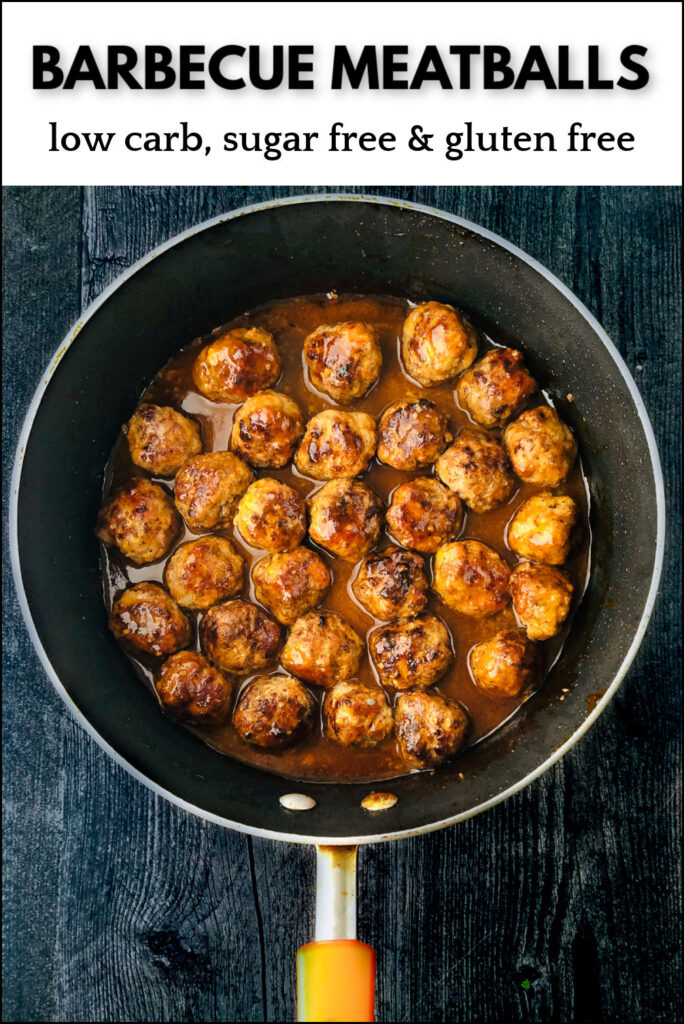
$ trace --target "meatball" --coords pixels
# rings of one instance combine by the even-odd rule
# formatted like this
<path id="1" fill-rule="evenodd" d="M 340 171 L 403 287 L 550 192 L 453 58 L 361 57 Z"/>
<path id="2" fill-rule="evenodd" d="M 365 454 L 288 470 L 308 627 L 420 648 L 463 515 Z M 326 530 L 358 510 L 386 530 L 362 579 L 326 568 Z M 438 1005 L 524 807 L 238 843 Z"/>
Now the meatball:
<path id="1" fill-rule="evenodd" d="M 503 434 L 503 441 L 516 474 L 526 482 L 550 488 L 556 487 L 566 478 L 574 463 L 577 455 L 577 446 L 571 431 L 560 419 L 556 411 L 548 406 L 541 406 L 522 413 L 516 420 L 507 426 Z"/>
<path id="2" fill-rule="evenodd" d="M 212 662 L 226 671 L 244 674 L 262 669 L 276 657 L 281 641 L 281 631 L 279 626 L 265 611 L 246 601 L 237 599 L 215 605 L 206 612 L 200 624 L 200 640 L 202 649 Z"/>
<path id="3" fill-rule="evenodd" d="M 308 422 L 303 438 L 295 455 L 295 465 L 302 474 L 318 480 L 328 480 L 341 477 L 353 477 L 365 471 L 376 449 L 376 432 L 374 419 L 366 413 L 328 409 L 316 415 Z"/>
<path id="4" fill-rule="evenodd" d="M 233 725 L 243 740 L 263 748 L 284 748 L 300 740 L 311 728 L 314 718 L 315 702 L 312 696 L 299 680 L 284 675 L 261 676 L 251 681 L 240 695 L 233 717 Z"/>
<path id="5" fill-rule="evenodd" d="M 378 427 L 378 441 L 377 456 L 380 461 L 396 469 L 412 471 L 434 463 L 451 439 L 446 418 L 436 405 L 425 398 L 412 401 L 402 401 L 391 406 L 381 416 Z"/>
<path id="6" fill-rule="evenodd" d="M 174 484 L 176 506 L 191 529 L 203 529 L 224 528 L 232 526 L 238 499 L 246 489 L 253 478 L 253 472 L 234 454 L 223 450 L 196 456 L 186 462 L 176 476 Z"/>
<path id="7" fill-rule="evenodd" d="M 323 717 L 326 736 L 342 746 L 373 747 L 389 736 L 393 729 L 393 714 L 383 691 L 360 684 L 342 681 L 326 693 L 323 705 Z"/>
<path id="8" fill-rule="evenodd" d="M 118 547 L 124 556 L 136 564 L 146 564 L 157 561 L 165 555 L 180 530 L 180 520 L 169 495 L 161 486 L 143 478 L 132 478 L 116 490 L 112 497 L 107 500 L 99 513 L 95 533 L 105 545 Z"/>
<path id="9" fill-rule="evenodd" d="M 311 381 L 316 389 L 328 395 L 336 402 L 349 402 L 366 394 L 379 378 L 382 364 L 382 354 L 376 331 L 371 325 L 360 321 L 350 321 L 331 325 L 321 325 L 304 340 L 304 356 Z"/>
<path id="10" fill-rule="evenodd" d="M 202 452 L 200 428 L 196 422 L 170 407 L 145 403 L 139 407 L 124 428 L 132 461 L 138 466 L 157 476 L 172 476 L 187 459 Z"/>
<path id="11" fill-rule="evenodd" d="M 495 427 L 503 425 L 523 407 L 525 403 L 537 390 L 537 383 L 526 370 L 522 354 L 515 349 L 505 348 L 491 350 L 459 379 L 456 390 L 460 406 L 468 412 L 475 422 L 486 427 Z"/>
<path id="12" fill-rule="evenodd" d="M 404 366 L 410 376 L 424 386 L 434 385 L 453 378 L 468 368 L 477 356 L 477 333 L 463 314 L 449 305 L 430 301 L 417 306 L 409 314 L 404 323 L 401 349 Z"/>
<path id="13" fill-rule="evenodd" d="M 559 570 L 549 566 L 522 561 L 511 574 L 509 586 L 515 610 L 530 640 L 537 641 L 547 640 L 558 633 L 567 617 L 571 606 L 573 591 L 573 586 L 565 574 Z"/>
<path id="14" fill-rule="evenodd" d="M 541 672 L 541 661 L 538 649 L 527 637 L 524 629 L 500 630 L 492 639 L 478 644 L 471 650 L 470 665 L 473 677 L 478 687 L 491 696 L 503 698 L 518 697 L 531 691 L 538 682 Z"/>
<path id="15" fill-rule="evenodd" d="M 294 489 L 276 479 L 262 478 L 252 483 L 240 500 L 234 522 L 241 535 L 248 544 L 275 553 L 293 549 L 299 545 L 306 532 L 306 511 L 304 501 Z"/>
<path id="16" fill-rule="evenodd" d="M 497 552 L 479 541 L 468 540 L 446 544 L 439 549 L 435 557 L 433 587 L 449 607 L 462 614 L 478 617 L 491 615 L 504 609 L 509 601 L 508 585 L 510 574 L 509 567 Z"/>
<path id="17" fill-rule="evenodd" d="M 338 614 L 325 611 L 313 611 L 296 620 L 281 653 L 281 663 L 286 670 L 311 683 L 328 689 L 338 681 L 353 678 L 357 673 L 363 652 L 363 642 L 354 629 Z"/>
<path id="18" fill-rule="evenodd" d="M 436 462 L 436 474 L 474 512 L 481 513 L 493 509 L 508 499 L 514 491 L 516 484 L 507 455 L 498 441 L 483 432 L 466 428 Z"/>
<path id="19" fill-rule="evenodd" d="M 168 561 L 165 572 L 165 582 L 174 599 L 183 607 L 193 610 L 205 610 L 217 602 L 233 596 L 241 590 L 243 579 L 243 560 L 228 539 L 218 536 L 206 536 L 179 546 Z"/>
<path id="20" fill-rule="evenodd" d="M 400 485 L 394 490 L 386 516 L 389 529 L 394 539 L 406 547 L 425 553 L 433 553 L 444 543 L 456 537 L 461 529 L 463 514 L 460 498 L 432 477 L 419 477 Z"/>
<path id="21" fill-rule="evenodd" d="M 181 610 L 174 599 L 160 586 L 154 583 L 141 582 L 126 589 L 113 604 L 109 619 L 110 628 L 116 637 L 138 652 L 158 657 L 172 654 L 189 644 L 191 637 L 191 626 L 187 617 Z"/>
<path id="22" fill-rule="evenodd" d="M 378 553 L 367 556 L 362 562 L 358 573 L 352 584 L 352 589 L 355 596 L 371 615 L 381 620 L 388 620 L 416 615 L 424 609 L 428 601 L 429 586 L 422 558 L 414 553 L 389 546 Z"/>
<path id="23" fill-rule="evenodd" d="M 230 448 L 255 468 L 279 468 L 285 466 L 292 457 L 298 442 L 304 431 L 304 418 L 298 405 L 287 396 L 271 390 L 266 390 L 248 398 L 235 415 L 231 433 Z"/>
<path id="24" fill-rule="evenodd" d="M 464 744 L 469 723 L 468 717 L 460 705 L 435 692 L 414 691 L 400 695 L 395 706 L 395 724 L 400 754 L 411 767 L 420 768 L 436 767 L 445 760 L 457 754 Z"/>
<path id="25" fill-rule="evenodd" d="M 191 650 L 172 655 L 163 665 L 156 683 L 156 689 L 164 709 L 176 717 L 195 724 L 211 724 L 221 721 L 229 710 L 232 688 L 230 679 L 206 660 L 202 654 Z"/>
<path id="26" fill-rule="evenodd" d="M 252 577 L 257 600 L 266 606 L 282 624 L 289 626 L 306 613 L 317 606 L 330 585 L 331 579 L 329 570 L 321 557 L 307 548 L 298 547 L 291 551 L 271 555 L 259 561 L 253 568 Z"/>
<path id="27" fill-rule="evenodd" d="M 543 491 L 530 498 L 522 504 L 509 524 L 507 536 L 508 546 L 522 558 L 551 565 L 562 565 L 567 559 L 576 538 L 579 521 L 579 510 L 573 499 L 567 496 L 555 496 L 549 491 Z"/>
<path id="28" fill-rule="evenodd" d="M 317 543 L 342 559 L 355 562 L 367 552 L 378 540 L 382 527 L 383 503 L 376 493 L 362 481 L 350 479 L 342 479 L 328 482 L 309 499 L 309 536 Z"/>
<path id="29" fill-rule="evenodd" d="M 235 403 L 243 401 L 275 383 L 281 374 L 282 364 L 279 352 L 270 333 L 261 327 L 232 329 L 218 334 L 200 352 L 194 363 L 193 378 L 196 387 L 204 395 L 213 401 Z"/>
<path id="30" fill-rule="evenodd" d="M 443 622 L 431 613 L 408 619 L 400 620 L 374 630 L 369 637 L 369 651 L 382 684 L 392 689 L 401 691 L 416 688 L 424 689 L 432 685 L 443 676 L 453 661 L 453 655 L 449 633 Z"/>

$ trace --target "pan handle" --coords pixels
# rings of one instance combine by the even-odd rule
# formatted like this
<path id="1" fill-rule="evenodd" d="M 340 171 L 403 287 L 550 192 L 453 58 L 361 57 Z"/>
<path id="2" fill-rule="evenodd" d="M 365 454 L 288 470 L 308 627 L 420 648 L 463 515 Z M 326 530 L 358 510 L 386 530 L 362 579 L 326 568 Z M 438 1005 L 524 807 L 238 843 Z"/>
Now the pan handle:
<path id="1" fill-rule="evenodd" d="M 374 1021 L 375 954 L 372 948 L 356 940 L 356 847 L 320 846 L 317 850 L 316 909 L 315 940 L 301 947 L 297 954 L 297 1021 L 304 1022 L 336 1021 L 363 1022 Z"/>

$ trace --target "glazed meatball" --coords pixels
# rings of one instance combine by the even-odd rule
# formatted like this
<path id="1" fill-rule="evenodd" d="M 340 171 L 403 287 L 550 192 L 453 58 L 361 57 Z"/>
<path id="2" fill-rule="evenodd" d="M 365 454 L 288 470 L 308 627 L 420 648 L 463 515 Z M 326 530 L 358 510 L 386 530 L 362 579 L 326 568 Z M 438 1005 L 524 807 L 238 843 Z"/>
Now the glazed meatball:
<path id="1" fill-rule="evenodd" d="M 486 512 L 500 505 L 510 497 L 516 486 L 509 460 L 502 446 L 492 437 L 482 432 L 466 428 L 436 462 L 436 474 L 475 513 Z"/>
<path id="2" fill-rule="evenodd" d="M 352 584 L 353 593 L 359 602 L 377 619 L 388 620 L 416 615 L 424 609 L 428 601 L 428 582 L 423 561 L 419 555 L 393 547 L 388 547 L 378 553 L 369 555 L 362 562 L 358 573 Z"/>
<path id="3" fill-rule="evenodd" d="M 157 561 L 165 555 L 179 532 L 181 523 L 170 497 L 162 487 L 144 478 L 132 478 L 116 490 L 112 497 L 107 500 L 99 513 L 95 533 L 104 544 L 118 547 L 124 556 L 136 564 L 146 564 Z"/>
<path id="4" fill-rule="evenodd" d="M 389 736 L 393 729 L 393 715 L 383 691 L 360 684 L 342 681 L 326 693 L 323 705 L 323 718 L 326 737 L 342 746 L 373 747 Z"/>
<path id="5" fill-rule="evenodd" d="M 187 459 L 202 452 L 202 445 L 199 424 L 171 407 L 146 403 L 141 405 L 124 428 L 132 461 L 138 466 L 157 476 L 172 476 Z"/>
<path id="6" fill-rule="evenodd" d="M 295 455 L 295 464 L 300 473 L 318 480 L 327 480 L 343 477 L 354 477 L 365 471 L 376 449 L 376 435 L 375 422 L 371 416 L 365 413 L 328 409 L 314 416 L 307 424 L 304 436 Z"/>
<path id="7" fill-rule="evenodd" d="M 273 553 L 291 550 L 299 545 L 306 532 L 306 511 L 303 499 L 294 489 L 276 479 L 262 478 L 252 483 L 240 500 L 234 522 L 241 535 L 248 544 Z"/>
<path id="8" fill-rule="evenodd" d="M 443 544 L 457 536 L 461 528 L 463 516 L 461 502 L 458 495 L 444 487 L 438 480 L 430 477 L 419 477 L 400 485 L 394 490 L 386 516 L 389 529 L 394 539 L 406 547 L 425 553 L 433 553 Z"/>
<path id="9" fill-rule="evenodd" d="M 253 472 L 234 454 L 223 450 L 196 456 L 186 462 L 176 476 L 174 484 L 176 506 L 191 529 L 203 529 L 224 528 L 232 526 L 238 500 L 253 479 Z"/>
<path id="10" fill-rule="evenodd" d="M 200 352 L 193 366 L 193 379 L 196 387 L 204 395 L 213 401 L 233 403 L 242 402 L 262 389 L 268 388 L 278 380 L 282 367 L 280 354 L 270 333 L 260 327 L 234 329 L 218 334 Z"/>
<path id="11" fill-rule="evenodd" d="M 183 607 L 193 610 L 205 610 L 217 602 L 233 596 L 241 590 L 243 579 L 243 559 L 227 539 L 217 536 L 206 536 L 179 546 L 168 561 L 165 572 L 165 582 L 174 599 Z"/>
<path id="12" fill-rule="evenodd" d="M 377 456 L 380 461 L 396 469 L 411 471 L 433 464 L 451 439 L 446 418 L 436 405 L 426 399 L 395 403 L 382 414 L 378 426 L 378 441 Z"/>
<path id="13" fill-rule="evenodd" d="M 377 542 L 382 528 L 383 503 L 376 493 L 362 481 L 350 479 L 342 479 L 328 482 L 309 499 L 309 535 L 315 542 L 346 561 L 357 561 Z"/>
<path id="14" fill-rule="evenodd" d="M 416 688 L 423 689 L 432 685 L 443 676 L 453 661 L 453 655 L 449 633 L 441 620 L 429 613 L 409 619 L 400 620 L 374 630 L 369 636 L 369 651 L 382 684 L 392 689 L 401 691 Z"/>
<path id="15" fill-rule="evenodd" d="M 232 688 L 231 680 L 223 673 L 209 664 L 202 654 L 192 651 L 185 651 L 173 655 L 163 664 L 156 683 L 156 689 L 164 709 L 176 717 L 194 724 L 211 724 L 221 721 L 229 710 Z"/>
<path id="16" fill-rule="evenodd" d="M 320 556 L 307 548 L 298 547 L 291 551 L 272 555 L 261 560 L 253 567 L 252 576 L 257 600 L 266 606 L 282 624 L 289 626 L 306 613 L 317 606 L 330 585 L 331 579 L 330 572 Z"/>
<path id="17" fill-rule="evenodd" d="M 262 748 L 279 749 L 292 745 L 304 737 L 313 724 L 315 704 L 312 694 L 296 679 L 283 675 L 275 675 L 268 677 L 259 677 L 251 681 L 241 693 L 233 717 L 233 725 L 243 740 Z"/>
<path id="18" fill-rule="evenodd" d="M 281 663 L 286 670 L 308 682 L 328 689 L 338 681 L 353 678 L 357 673 L 363 652 L 363 643 L 356 631 L 338 614 L 325 611 L 313 611 L 296 620 L 281 653 Z"/>
<path id="19" fill-rule="evenodd" d="M 492 615 L 504 609 L 509 601 L 508 585 L 510 574 L 509 567 L 497 552 L 479 541 L 468 540 L 443 545 L 435 555 L 433 587 L 449 607 L 463 614 L 476 617 Z"/>
<path id="20" fill-rule="evenodd" d="M 577 455 L 577 446 L 571 431 L 560 419 L 556 411 L 548 406 L 541 406 L 522 413 L 516 420 L 507 426 L 503 434 L 503 440 L 514 470 L 519 477 L 526 482 L 550 488 L 556 487 L 566 478 L 574 463 Z"/>
<path id="21" fill-rule="evenodd" d="M 491 696 L 503 698 L 518 697 L 531 691 L 538 682 L 541 672 L 541 662 L 538 649 L 527 637 L 524 629 L 498 631 L 492 639 L 478 644 L 471 650 L 470 665 L 474 680 L 479 688 Z"/>
<path id="22" fill-rule="evenodd" d="M 334 401 L 344 403 L 361 397 L 366 394 L 379 378 L 382 364 L 382 354 L 376 331 L 371 325 L 360 321 L 350 321 L 331 325 L 322 325 L 311 333 L 304 341 L 304 356 L 311 381 L 316 389 L 330 396 Z"/>
<path id="23" fill-rule="evenodd" d="M 304 431 L 304 418 L 297 404 L 287 396 L 271 390 L 266 390 L 248 398 L 235 415 L 231 433 L 230 448 L 255 468 L 279 468 L 285 466 L 293 456 L 296 446 Z"/>
<path id="24" fill-rule="evenodd" d="M 226 671 L 242 674 L 261 670 L 276 657 L 281 641 L 281 631 L 279 626 L 265 611 L 246 601 L 237 599 L 215 605 L 206 612 L 200 624 L 200 639 L 202 650 L 214 664 Z"/>
<path id="25" fill-rule="evenodd" d="M 474 421 L 484 427 L 495 427 L 503 425 L 523 407 L 525 403 L 537 390 L 536 382 L 525 369 L 523 356 L 519 351 L 509 348 L 491 350 L 459 379 L 456 390 L 461 407 L 468 412 Z"/>
<path id="26" fill-rule="evenodd" d="M 509 586 L 515 610 L 530 640 L 537 641 L 547 640 L 559 632 L 569 613 L 574 589 L 570 581 L 564 573 L 552 567 L 522 561 L 511 574 Z"/>
<path id="27" fill-rule="evenodd" d="M 507 540 L 511 549 L 522 558 L 551 565 L 561 565 L 567 560 L 577 535 L 579 520 L 579 510 L 573 499 L 567 496 L 556 496 L 548 491 L 543 491 L 526 500 L 517 511 L 508 528 Z"/>
<path id="28" fill-rule="evenodd" d="M 135 650 L 155 657 L 169 655 L 188 645 L 191 637 L 191 627 L 188 619 L 171 596 L 160 586 L 154 583 L 141 582 L 126 589 L 113 604 L 109 620 L 110 628 L 116 637 Z"/>
<path id="29" fill-rule="evenodd" d="M 468 717 L 460 705 L 435 692 L 414 691 L 400 695 L 395 708 L 395 724 L 400 753 L 410 767 L 421 768 L 436 767 L 448 758 L 455 756 L 464 745 L 469 723 Z"/>
<path id="30" fill-rule="evenodd" d="M 449 305 L 430 301 L 417 306 L 409 314 L 404 323 L 401 349 L 404 366 L 410 376 L 424 386 L 428 386 L 444 382 L 456 376 L 468 368 L 477 356 L 477 333 L 463 314 Z"/>

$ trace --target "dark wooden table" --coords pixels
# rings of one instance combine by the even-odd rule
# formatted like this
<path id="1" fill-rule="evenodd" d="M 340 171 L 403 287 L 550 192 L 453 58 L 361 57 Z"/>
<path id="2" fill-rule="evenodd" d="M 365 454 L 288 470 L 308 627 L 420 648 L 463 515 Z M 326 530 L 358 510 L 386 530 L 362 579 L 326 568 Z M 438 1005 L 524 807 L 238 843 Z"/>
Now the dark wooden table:
<path id="1" fill-rule="evenodd" d="M 679 488 L 679 191 L 675 189 L 521 188 L 394 188 L 393 194 L 449 209 L 504 235 L 548 266 L 587 304 L 619 346 L 641 389 L 659 441 L 669 501 L 669 543 L 661 592 L 650 630 L 622 689 L 598 723 L 564 760 L 528 789 L 483 815 L 443 832 L 361 851 L 360 933 L 378 952 L 377 1018 L 387 1021 L 674 1021 L 680 1014 L 679 769 L 680 765 Z M 313 851 L 227 832 L 168 805 L 129 777 L 75 726 L 40 668 L 22 623 L 8 570 L 4 578 L 5 704 L 5 774 L 4 1021 L 281 1021 L 293 1018 L 293 954 L 312 935 Z M 68 327 L 105 286 L 149 249 L 188 226 L 236 206 L 304 188 L 11 188 L 5 195 L 5 467 L 11 466 L 16 435 L 40 373 Z"/>

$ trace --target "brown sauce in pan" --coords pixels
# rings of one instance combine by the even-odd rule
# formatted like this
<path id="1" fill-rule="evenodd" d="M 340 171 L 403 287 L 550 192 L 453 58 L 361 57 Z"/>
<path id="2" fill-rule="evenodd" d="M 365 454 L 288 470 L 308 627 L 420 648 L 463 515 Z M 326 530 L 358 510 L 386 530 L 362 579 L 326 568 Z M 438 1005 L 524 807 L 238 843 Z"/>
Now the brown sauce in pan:
<path id="1" fill-rule="evenodd" d="M 378 330 L 384 355 L 381 378 L 369 394 L 350 406 L 378 417 L 387 406 L 401 399 L 427 396 L 445 412 L 454 436 L 469 420 L 456 403 L 453 382 L 423 390 L 404 375 L 398 355 L 402 325 L 411 304 L 393 297 L 306 296 L 272 303 L 235 319 L 228 326 L 260 325 L 272 333 L 282 354 L 283 374 L 274 388 L 296 399 L 306 419 L 335 403 L 311 389 L 303 370 L 302 347 L 305 336 L 320 324 L 349 320 L 367 320 Z M 205 727 L 187 726 L 211 746 L 232 757 L 290 778 L 315 781 L 377 781 L 405 774 L 409 770 L 398 754 L 393 736 L 372 749 L 343 748 L 326 739 L 318 727 L 308 738 L 291 748 L 275 752 L 250 746 L 237 735 L 228 717 L 224 724 Z M 462 703 L 470 718 L 469 744 L 476 743 L 502 725 L 519 709 L 523 699 L 499 699 L 484 694 L 473 684 L 467 664 L 470 647 L 502 629 L 517 626 L 512 606 L 492 617 L 478 620 L 452 611 L 432 592 L 428 609 L 443 618 L 452 635 L 455 657 L 451 668 L 435 688 Z M 200 421 L 205 452 L 227 448 L 234 413 L 240 406 L 210 402 L 194 389 L 191 370 L 202 341 L 198 339 L 182 351 L 161 371 L 140 399 L 174 406 Z M 506 525 L 522 502 L 540 488 L 522 484 L 507 503 L 489 512 L 475 515 L 466 508 L 461 538 L 480 539 L 500 553 L 512 568 L 519 561 L 506 545 Z M 334 579 L 321 607 L 341 613 L 363 637 L 379 624 L 356 602 L 349 585 L 356 568 L 321 551 Z M 145 580 L 162 581 L 166 560 L 139 568 L 125 559 L 116 548 L 103 549 L 103 572 L 107 609 L 127 585 Z M 393 489 L 410 478 L 431 473 L 431 467 L 410 474 L 383 465 L 374 459 L 363 478 L 387 503 Z M 124 437 L 116 444 L 107 470 L 106 493 L 129 477 L 145 475 L 131 460 Z M 575 588 L 573 610 L 583 596 L 589 568 L 589 532 L 585 527 L 582 543 L 565 567 Z M 307 497 L 323 484 L 300 476 L 292 464 L 280 470 L 256 470 L 256 476 L 277 477 Z M 250 568 L 267 553 L 248 548 L 237 531 L 221 531 L 246 558 L 244 597 L 254 602 Z M 567 481 L 558 490 L 575 498 L 587 523 L 587 493 L 579 459 Z M 570 615 L 561 634 L 541 645 L 549 668 L 557 659 L 572 621 Z M 153 684 L 154 663 L 126 652 L 156 700 Z M 378 685 L 367 653 L 358 672 L 361 682 Z M 496 343 L 482 335 L 479 358 Z M 172 548 L 196 535 L 186 528 Z M 378 548 L 393 542 L 387 534 L 381 535 Z M 196 626 L 200 614 L 186 611 Z M 249 678 L 235 687 L 234 700 Z M 319 704 L 324 691 L 313 690 Z M 433 558 L 425 557 L 430 572 Z M 167 489 L 171 481 L 159 480 Z"/>

